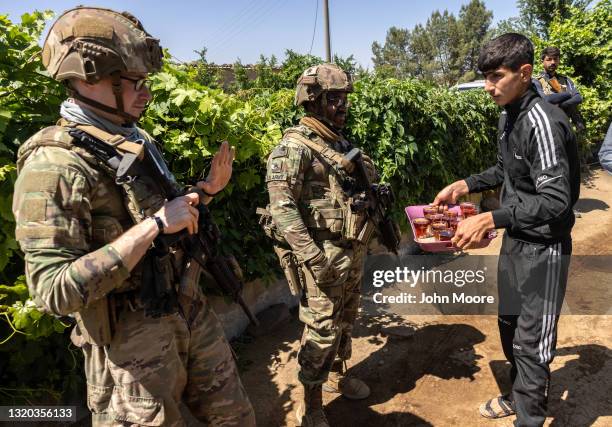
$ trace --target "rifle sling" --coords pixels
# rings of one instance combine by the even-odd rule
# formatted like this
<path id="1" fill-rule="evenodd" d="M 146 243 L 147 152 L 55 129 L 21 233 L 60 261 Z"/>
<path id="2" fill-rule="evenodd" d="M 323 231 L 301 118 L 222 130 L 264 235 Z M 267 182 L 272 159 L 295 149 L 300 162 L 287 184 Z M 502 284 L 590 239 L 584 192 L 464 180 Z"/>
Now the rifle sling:
<path id="1" fill-rule="evenodd" d="M 290 131 L 285 134 L 285 138 L 301 143 L 322 156 L 331 163 L 338 165 L 348 172 L 352 172 L 354 166 L 352 162 L 344 158 L 344 156 L 331 148 L 318 142 L 314 141 L 295 131 Z"/>
<path id="2" fill-rule="evenodd" d="M 107 144 L 122 153 L 130 153 L 136 155 L 141 161 L 144 155 L 144 145 L 136 142 L 127 141 L 125 137 L 118 134 L 114 135 L 91 125 L 86 125 L 70 122 L 62 118 L 56 123 L 60 126 L 81 130 L 94 138 Z"/>

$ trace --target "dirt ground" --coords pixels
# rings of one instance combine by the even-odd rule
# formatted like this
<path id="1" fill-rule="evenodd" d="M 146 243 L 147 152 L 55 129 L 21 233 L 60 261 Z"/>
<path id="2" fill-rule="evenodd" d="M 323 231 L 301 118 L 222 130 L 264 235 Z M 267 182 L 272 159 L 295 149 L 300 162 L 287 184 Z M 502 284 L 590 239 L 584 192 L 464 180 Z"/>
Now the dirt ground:
<path id="1" fill-rule="evenodd" d="M 385 260 L 378 255 L 368 259 L 363 291 L 364 299 L 355 333 L 352 358 L 349 364 L 350 372 L 367 382 L 372 391 L 371 396 L 364 401 L 350 401 L 337 395 L 324 394 L 326 413 L 332 426 L 509 426 L 513 417 L 492 422 L 480 417 L 477 409 L 480 403 L 509 389 L 508 368 L 501 349 L 495 315 L 415 315 L 408 310 L 401 312 L 381 309 L 371 301 L 373 290 L 366 288 L 371 279 L 371 267 Z M 590 305 L 596 315 L 569 314 L 561 316 L 556 357 L 552 365 L 552 381 L 549 396 L 549 415 L 546 426 L 612 426 L 612 318 L 610 309 L 612 253 L 612 176 L 598 169 L 585 179 L 577 207 L 583 216 L 577 220 L 573 234 L 574 250 L 568 287 L 566 313 L 585 312 L 580 309 Z M 302 327 L 293 312 L 289 319 L 268 335 L 244 340 L 238 347 L 242 377 L 255 409 L 259 426 L 294 426 L 293 414 L 300 391 L 296 376 L 298 368 L 296 359 Z M 470 252 L 476 254 L 497 255 L 502 238 L 496 238 L 488 248 Z"/>

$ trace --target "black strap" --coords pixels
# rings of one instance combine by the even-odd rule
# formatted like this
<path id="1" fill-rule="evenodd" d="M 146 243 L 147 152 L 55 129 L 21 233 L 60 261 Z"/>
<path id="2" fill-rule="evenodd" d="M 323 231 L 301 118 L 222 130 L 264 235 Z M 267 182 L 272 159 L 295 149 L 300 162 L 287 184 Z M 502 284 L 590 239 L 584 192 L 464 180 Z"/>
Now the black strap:
<path id="1" fill-rule="evenodd" d="M 73 137 L 73 144 L 84 149 L 94 156 L 99 161 L 117 171 L 122 157 L 116 149 L 105 143 L 94 138 L 87 133 L 79 129 L 73 128 L 67 132 Z"/>
<path id="2" fill-rule="evenodd" d="M 143 260 L 143 272 L 140 293 L 140 298 L 145 310 L 145 315 L 156 318 L 166 314 L 170 314 L 178 312 L 178 297 L 175 289 L 167 284 L 165 278 L 167 274 L 166 269 L 171 268 L 168 257 L 172 256 L 168 253 L 164 254 L 160 254 L 156 249 L 152 248 L 147 251 Z"/>

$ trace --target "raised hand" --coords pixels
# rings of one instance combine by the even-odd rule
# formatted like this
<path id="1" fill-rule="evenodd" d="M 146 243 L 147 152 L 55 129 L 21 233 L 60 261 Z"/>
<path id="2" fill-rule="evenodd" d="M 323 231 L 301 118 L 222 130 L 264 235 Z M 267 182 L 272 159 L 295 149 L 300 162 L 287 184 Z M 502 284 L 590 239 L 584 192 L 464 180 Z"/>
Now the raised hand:
<path id="1" fill-rule="evenodd" d="M 214 155 L 209 173 L 206 180 L 197 182 L 197 186 L 206 193 L 213 195 L 223 190 L 230 180 L 232 173 L 232 166 L 235 155 L 235 147 L 230 147 L 228 142 L 224 140 L 218 152 Z"/>

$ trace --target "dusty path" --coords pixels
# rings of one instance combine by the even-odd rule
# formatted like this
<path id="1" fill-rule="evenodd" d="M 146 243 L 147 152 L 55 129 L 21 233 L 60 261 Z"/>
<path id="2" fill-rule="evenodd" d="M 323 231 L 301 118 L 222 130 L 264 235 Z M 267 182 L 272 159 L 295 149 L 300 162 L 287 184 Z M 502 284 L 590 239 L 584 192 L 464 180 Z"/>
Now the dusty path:
<path id="1" fill-rule="evenodd" d="M 373 394 L 367 399 L 356 403 L 334 395 L 325 395 L 327 416 L 333 426 L 502 426 L 511 425 L 511 419 L 488 421 L 478 415 L 477 408 L 481 402 L 510 388 L 506 379 L 508 370 L 500 346 L 495 315 L 463 315 L 459 316 L 415 315 L 408 310 L 383 310 L 371 301 L 372 288 L 364 286 L 364 301 L 355 335 L 350 371 L 370 384 Z M 586 304 L 595 312 L 609 315 L 562 315 L 559 326 L 558 354 L 552 366 L 553 376 L 550 393 L 548 426 L 612 426 L 612 314 L 609 310 L 610 302 L 612 251 L 612 176 L 597 170 L 582 188 L 581 198 L 577 207 L 583 214 L 574 227 L 574 255 L 600 255 L 600 257 L 574 257 L 571 266 L 566 308 L 571 314 Z M 293 412 L 299 395 L 296 358 L 302 327 L 294 316 L 271 335 L 257 338 L 239 346 L 242 377 L 256 411 L 259 426 L 294 426 Z M 496 239 L 489 248 L 471 253 L 493 255 L 498 253 L 501 239 Z M 371 268 L 380 265 L 381 258 L 370 257 L 364 283 L 371 281 Z M 407 332 L 408 337 L 399 337 L 390 327 Z"/>

